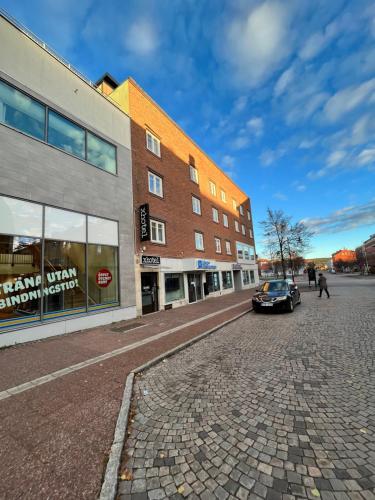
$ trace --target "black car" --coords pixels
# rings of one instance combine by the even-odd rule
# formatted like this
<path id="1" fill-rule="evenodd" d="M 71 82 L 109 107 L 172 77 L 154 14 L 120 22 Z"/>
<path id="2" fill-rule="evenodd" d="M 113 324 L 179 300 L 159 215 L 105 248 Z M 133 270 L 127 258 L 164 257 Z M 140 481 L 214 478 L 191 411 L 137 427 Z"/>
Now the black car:
<path id="1" fill-rule="evenodd" d="M 297 285 L 290 279 L 282 279 L 276 280 L 266 281 L 252 298 L 253 311 L 258 312 L 262 310 L 284 311 L 293 312 L 295 305 L 300 304 L 301 300 L 300 292 Z"/>

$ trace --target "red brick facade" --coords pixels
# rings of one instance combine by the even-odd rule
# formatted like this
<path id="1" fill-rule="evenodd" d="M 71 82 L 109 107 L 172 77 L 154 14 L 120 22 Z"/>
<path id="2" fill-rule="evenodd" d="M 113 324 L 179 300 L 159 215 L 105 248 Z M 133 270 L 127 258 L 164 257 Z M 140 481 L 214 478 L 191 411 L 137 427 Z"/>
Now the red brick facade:
<path id="1" fill-rule="evenodd" d="M 137 230 L 135 252 L 139 253 L 141 247 L 146 247 L 144 251 L 148 254 L 156 254 L 162 257 L 181 258 L 191 257 L 229 261 L 236 261 L 236 249 L 235 242 L 239 241 L 254 246 L 254 239 L 249 235 L 253 233 L 252 218 L 248 219 L 248 213 L 251 209 L 249 199 L 202 151 L 143 91 L 135 82 L 129 80 L 128 92 L 129 112 L 132 121 L 131 132 L 133 171 L 133 182 L 135 213 Z M 151 217 L 166 223 L 166 245 L 147 242 L 141 243 L 139 232 L 139 206 L 145 203 L 149 204 Z M 148 187 L 148 173 L 149 169 L 163 179 L 163 199 L 150 193 Z M 146 133 L 147 129 L 160 139 L 161 153 L 160 158 L 146 148 Z M 204 239 L 204 252 L 195 249 L 194 231 L 202 232 Z M 202 215 L 196 215 L 192 209 L 192 195 L 200 199 Z M 199 184 L 190 180 L 189 163 L 198 170 Z M 216 253 L 214 237 L 221 239 L 221 254 Z M 243 207 L 243 215 L 232 207 L 232 199 Z M 219 211 L 219 223 L 213 221 L 212 206 Z M 216 198 L 210 192 L 209 181 L 213 181 L 216 186 Z M 226 255 L 225 240 L 231 241 L 231 255 Z M 229 228 L 223 226 L 223 213 L 228 216 Z M 226 193 L 226 204 L 221 200 L 221 189 Z M 235 230 L 235 219 L 239 224 L 240 233 Z M 246 234 L 242 235 L 242 225 L 244 225 Z"/>

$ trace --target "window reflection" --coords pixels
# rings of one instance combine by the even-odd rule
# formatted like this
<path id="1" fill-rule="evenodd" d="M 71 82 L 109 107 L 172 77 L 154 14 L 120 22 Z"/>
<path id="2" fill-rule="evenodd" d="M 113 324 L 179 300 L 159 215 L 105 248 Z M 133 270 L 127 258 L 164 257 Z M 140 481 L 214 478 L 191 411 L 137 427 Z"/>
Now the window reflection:
<path id="1" fill-rule="evenodd" d="M 45 106 L 1 81 L 0 82 L 0 122 L 15 128 L 32 136 L 42 140 L 44 139 L 45 129 Z"/>
<path id="2" fill-rule="evenodd" d="M 116 148 L 111 144 L 88 132 L 87 135 L 87 160 L 94 165 L 107 171 L 114 174 L 116 173 Z"/>
<path id="3" fill-rule="evenodd" d="M 48 143 L 49 143 L 61 149 L 81 158 L 85 158 L 85 132 L 82 128 L 49 109 L 48 116 Z"/>

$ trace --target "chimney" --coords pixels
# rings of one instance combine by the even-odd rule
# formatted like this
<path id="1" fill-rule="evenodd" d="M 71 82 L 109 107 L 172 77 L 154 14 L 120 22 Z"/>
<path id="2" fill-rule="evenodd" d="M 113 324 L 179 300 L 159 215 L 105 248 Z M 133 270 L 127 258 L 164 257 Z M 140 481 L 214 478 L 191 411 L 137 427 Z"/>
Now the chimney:
<path id="1" fill-rule="evenodd" d="M 96 88 L 101 92 L 106 95 L 110 95 L 119 85 L 117 81 L 108 73 L 105 73 L 95 84 Z"/>

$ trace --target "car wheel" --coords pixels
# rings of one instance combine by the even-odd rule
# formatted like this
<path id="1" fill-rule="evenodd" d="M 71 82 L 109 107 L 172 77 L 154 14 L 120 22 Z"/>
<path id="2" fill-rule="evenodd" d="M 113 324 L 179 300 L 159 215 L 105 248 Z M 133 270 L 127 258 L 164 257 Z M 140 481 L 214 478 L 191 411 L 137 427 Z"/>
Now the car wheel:
<path id="1" fill-rule="evenodd" d="M 260 309 L 255 307 L 254 306 L 253 310 L 255 313 L 259 313 L 260 311 Z"/>
<path id="2" fill-rule="evenodd" d="M 287 306 L 287 312 L 291 312 L 289 313 L 293 312 L 294 308 L 293 300 L 291 299 L 289 299 Z"/>

